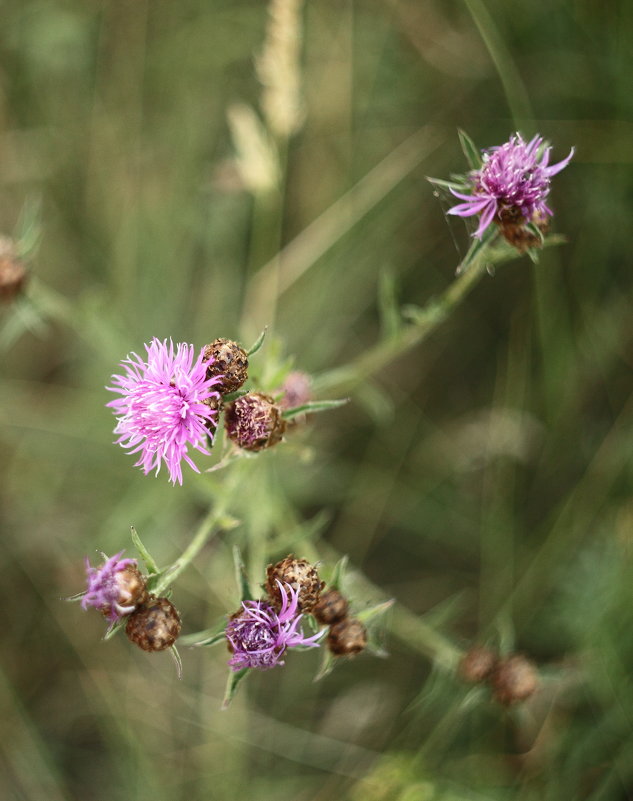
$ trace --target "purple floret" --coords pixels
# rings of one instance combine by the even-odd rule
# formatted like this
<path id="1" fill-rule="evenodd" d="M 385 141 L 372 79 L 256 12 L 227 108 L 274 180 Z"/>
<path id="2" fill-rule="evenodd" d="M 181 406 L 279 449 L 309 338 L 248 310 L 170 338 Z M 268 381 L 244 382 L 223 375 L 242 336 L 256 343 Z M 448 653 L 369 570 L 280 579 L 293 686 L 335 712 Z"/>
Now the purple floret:
<path id="1" fill-rule="evenodd" d="M 283 585 L 278 581 L 282 602 L 279 613 L 267 601 L 244 601 L 240 612 L 229 621 L 226 628 L 226 635 L 232 654 L 229 664 L 235 672 L 245 668 L 269 669 L 283 664 L 282 657 L 287 648 L 299 646 L 316 647 L 323 632 L 319 632 L 311 637 L 305 637 L 298 627 L 303 615 L 297 614 L 299 592 L 287 584 Z"/>
<path id="2" fill-rule="evenodd" d="M 155 468 L 157 474 L 164 460 L 172 482 L 182 484 L 182 459 L 199 472 L 188 452 L 189 446 L 207 455 L 206 438 L 213 435 L 217 422 L 217 409 L 203 401 L 219 398 L 219 393 L 212 389 L 221 382 L 222 376 L 207 377 L 208 361 L 203 361 L 204 347 L 194 361 L 193 345 L 168 343 L 154 338 L 147 348 L 147 361 L 132 353 L 120 364 L 126 373 L 113 376 L 113 386 L 106 388 L 123 396 L 107 404 L 113 409 L 118 421 L 114 433 L 120 435 L 116 442 L 133 453 L 141 452 L 135 466 L 141 466 L 146 475 Z"/>
<path id="3" fill-rule="evenodd" d="M 451 189 L 452 194 L 465 202 L 452 207 L 447 213 L 463 217 L 480 215 L 479 225 L 473 236 L 480 238 L 491 223 L 505 213 L 524 223 L 541 221 L 554 213 L 544 202 L 550 190 L 550 178 L 566 167 L 574 153 L 574 147 L 565 159 L 554 165 L 549 166 L 551 147 L 543 147 L 544 138 L 537 134 L 527 144 L 518 132 L 503 145 L 491 148 L 483 154 L 483 166 L 470 174 L 473 185 L 472 195 L 464 194 Z"/>
<path id="4" fill-rule="evenodd" d="M 123 551 L 109 558 L 103 554 L 105 561 L 100 567 L 92 567 L 86 557 L 87 590 L 81 602 L 83 608 L 93 607 L 106 612 L 106 617 L 111 623 L 115 623 L 135 609 L 135 604 L 125 604 L 132 598 L 126 597 L 118 578 L 118 574 L 131 567 L 137 568 L 137 560 L 130 558 L 122 559 Z"/>

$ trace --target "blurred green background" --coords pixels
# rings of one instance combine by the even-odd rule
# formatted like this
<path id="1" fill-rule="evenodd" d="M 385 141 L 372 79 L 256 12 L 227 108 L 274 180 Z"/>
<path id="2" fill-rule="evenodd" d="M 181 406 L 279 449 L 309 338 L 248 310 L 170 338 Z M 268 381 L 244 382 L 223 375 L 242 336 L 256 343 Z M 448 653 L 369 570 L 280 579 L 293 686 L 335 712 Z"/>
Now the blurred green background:
<path id="1" fill-rule="evenodd" d="M 614 800 L 633 798 L 633 502 L 632 301 L 633 3 L 545 0 L 519 4 L 496 0 L 313 0 L 304 6 L 301 84 L 306 114 L 302 129 L 289 141 L 284 191 L 254 201 L 236 170 L 226 110 L 237 101 L 258 108 L 261 90 L 253 66 L 265 38 L 268 5 L 262 0 L 5 0 L 0 5 L 0 230 L 10 235 L 27 200 L 40 197 L 43 237 L 32 270 L 45 294 L 44 327 L 26 318 L 24 308 L 1 307 L 0 445 L 0 576 L 2 664 L 0 675 L 0 798 L 12 801 L 188 801 L 241 798 L 256 801 Z M 163 564 L 178 556 L 222 478 L 187 475 L 182 489 L 141 473 L 113 440 L 105 386 L 120 359 L 153 336 L 203 344 L 221 335 L 251 340 L 271 311 L 263 304 L 261 320 L 242 315 L 250 277 L 288 243 L 297 277 L 281 295 L 260 370 L 278 349 L 302 369 L 317 374 L 354 359 L 380 337 L 378 287 L 391 275 L 401 303 L 422 304 L 449 285 L 469 243 L 467 230 L 425 179 L 465 169 L 455 131 L 464 127 L 481 147 L 503 142 L 515 128 L 550 139 L 557 161 L 575 144 L 577 156 L 553 184 L 554 226 L 569 242 L 544 252 L 538 266 L 523 257 L 487 276 L 435 335 L 355 391 L 350 406 L 320 417 L 258 463 L 269 484 L 245 482 L 238 517 L 265 532 L 281 494 L 289 526 L 326 510 L 328 521 L 316 546 L 325 561 L 337 550 L 386 594 L 438 626 L 461 647 L 486 637 L 529 655 L 541 667 L 541 689 L 527 704 L 509 713 L 444 674 L 385 625 L 386 661 L 363 655 L 315 685 L 318 654 L 290 655 L 285 669 L 252 677 L 227 713 L 219 710 L 227 670 L 224 650 L 184 651 L 185 677 L 179 682 L 168 655 L 147 656 L 121 637 L 102 643 L 103 621 L 59 599 L 82 589 L 84 556 L 128 548 L 131 523 Z M 230 547 L 240 531 L 216 539 L 174 587 L 186 632 L 202 628 L 235 606 Z M 358 609 L 373 600 L 365 583 L 349 584 Z"/>

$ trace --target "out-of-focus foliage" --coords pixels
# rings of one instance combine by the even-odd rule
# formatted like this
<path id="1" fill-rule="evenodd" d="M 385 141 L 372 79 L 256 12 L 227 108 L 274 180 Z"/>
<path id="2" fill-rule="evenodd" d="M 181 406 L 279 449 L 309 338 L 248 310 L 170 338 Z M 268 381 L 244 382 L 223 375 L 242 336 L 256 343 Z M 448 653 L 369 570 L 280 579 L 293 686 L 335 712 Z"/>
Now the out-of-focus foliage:
<path id="1" fill-rule="evenodd" d="M 254 72 L 267 27 L 267 3 L 244 0 L 109 0 L 4 0 L 0 52 L 0 233 L 12 234 L 26 203 L 41 198 L 42 237 L 32 268 L 32 291 L 41 306 L 0 307 L 0 526 L 0 591 L 2 618 L 0 797 L 12 801 L 170 801 L 243 797 L 253 801 L 490 801 L 620 801 L 633 795 L 633 597 L 633 470 L 631 205 L 633 201 L 632 3 L 477 0 L 376 0 L 305 3 L 302 53 L 303 127 L 287 144 L 258 139 L 266 183 L 253 196 L 237 161 L 230 126 L 255 133 L 261 90 Z M 388 659 L 357 658 L 314 685 L 319 654 L 290 655 L 284 670 L 252 676 L 228 712 L 220 712 L 227 658 L 224 649 L 183 651 L 184 679 L 179 683 L 169 657 L 136 651 L 122 638 L 102 643 L 102 621 L 59 599 L 83 588 L 83 556 L 127 548 L 131 523 L 161 565 L 182 551 L 220 477 L 188 475 L 182 489 L 142 474 L 113 442 L 105 385 L 120 359 L 153 336 L 203 344 L 223 335 L 252 342 L 266 322 L 273 331 L 252 366 L 263 373 L 293 353 L 296 368 L 318 374 L 348 362 L 393 329 L 384 297 L 420 307 L 449 284 L 471 241 L 462 221 L 444 217 L 448 204 L 424 178 L 465 170 L 456 130 L 463 127 L 481 147 L 505 141 L 515 128 L 550 139 L 557 160 L 576 144 L 578 154 L 553 185 L 554 226 L 569 242 L 545 251 L 538 266 L 523 257 L 486 278 L 435 335 L 355 390 L 350 405 L 315 418 L 285 446 L 250 463 L 265 478 L 244 481 L 237 516 L 284 551 L 301 549 L 302 521 L 319 521 L 324 559 L 342 552 L 379 587 L 418 615 L 429 614 L 459 645 L 482 639 L 529 654 L 541 666 L 541 690 L 523 706 L 507 711 L 438 670 L 400 638 L 387 635 Z M 203 629 L 235 606 L 230 536 L 215 541 L 180 579 L 176 593 L 185 632 Z M 244 309 L 250 278 L 284 247 L 283 284 L 275 315 L 262 299 Z M 288 509 L 271 509 L 267 487 L 282 487 Z M 360 583 L 357 605 L 374 603 Z M 285 514 L 285 531 L 268 531 Z"/>

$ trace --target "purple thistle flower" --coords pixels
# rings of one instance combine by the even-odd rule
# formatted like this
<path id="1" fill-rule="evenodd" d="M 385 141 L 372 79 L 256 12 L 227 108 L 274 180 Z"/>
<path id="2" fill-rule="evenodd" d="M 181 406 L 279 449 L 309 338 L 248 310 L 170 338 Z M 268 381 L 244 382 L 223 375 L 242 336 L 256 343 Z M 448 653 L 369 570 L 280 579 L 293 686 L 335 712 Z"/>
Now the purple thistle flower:
<path id="1" fill-rule="evenodd" d="M 135 466 L 141 466 L 146 475 L 155 468 L 157 475 L 163 460 L 166 464 L 171 482 L 182 484 L 181 460 L 186 461 L 195 471 L 200 472 L 188 454 L 189 445 L 204 454 L 209 454 L 204 445 L 207 436 L 212 437 L 217 424 L 217 404 L 204 403 L 210 399 L 219 400 L 219 393 L 211 389 L 221 382 L 221 376 L 207 377 L 208 360 L 203 362 L 204 347 L 195 361 L 193 345 L 168 343 L 154 338 L 147 348 L 147 362 L 133 352 L 120 364 L 126 374 L 113 376 L 113 386 L 106 389 L 122 396 L 106 405 L 113 409 L 119 421 L 113 433 L 120 435 L 116 442 L 133 453 L 141 452 Z"/>
<path id="2" fill-rule="evenodd" d="M 226 635 L 232 655 L 229 665 L 235 672 L 245 668 L 269 669 L 284 663 L 281 659 L 287 648 L 299 646 L 318 647 L 318 640 L 322 635 L 322 631 L 310 637 L 304 637 L 303 633 L 298 627 L 303 615 L 297 614 L 299 590 L 294 590 L 288 583 L 284 585 L 278 581 L 282 602 L 279 613 L 267 601 L 243 601 L 241 610 L 227 623 Z"/>
<path id="3" fill-rule="evenodd" d="M 81 603 L 83 609 L 93 607 L 102 611 L 111 623 L 116 623 L 123 617 L 134 611 L 138 602 L 139 582 L 134 580 L 130 585 L 130 571 L 134 577 L 138 572 L 137 561 L 131 558 L 121 559 L 124 550 L 109 558 L 103 553 L 104 564 L 99 567 L 92 567 L 87 557 L 85 561 L 88 587 Z M 144 592 L 144 584 L 141 591 Z"/>
<path id="4" fill-rule="evenodd" d="M 470 179 L 473 184 L 472 195 L 463 194 L 451 189 L 452 194 L 465 202 L 452 207 L 447 213 L 463 217 L 480 215 L 479 225 L 473 236 L 480 238 L 493 220 L 499 220 L 505 213 L 518 222 L 537 222 L 554 213 L 544 202 L 550 190 L 550 178 L 566 167 L 575 152 L 573 147 L 566 159 L 549 167 L 550 147 L 543 148 L 543 137 L 536 135 L 527 144 L 517 132 L 506 143 L 483 152 L 483 164 L 479 170 L 471 172 Z"/>

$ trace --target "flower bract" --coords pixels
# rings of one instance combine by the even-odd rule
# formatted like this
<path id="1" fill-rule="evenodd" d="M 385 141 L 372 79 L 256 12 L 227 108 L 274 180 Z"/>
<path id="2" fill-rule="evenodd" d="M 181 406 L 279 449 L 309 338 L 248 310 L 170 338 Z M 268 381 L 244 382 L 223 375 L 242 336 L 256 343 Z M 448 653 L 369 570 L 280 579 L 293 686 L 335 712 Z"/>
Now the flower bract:
<path id="1" fill-rule="evenodd" d="M 491 148 L 483 153 L 483 163 L 480 169 L 470 173 L 469 179 L 473 185 L 471 194 L 463 194 L 451 188 L 453 194 L 464 202 L 449 209 L 448 213 L 463 217 L 479 215 L 479 225 L 473 236 L 480 238 L 492 222 L 509 218 L 517 222 L 526 223 L 542 220 L 553 213 L 545 202 L 550 190 L 550 179 L 568 164 L 574 153 L 573 148 L 567 157 L 556 164 L 549 165 L 551 148 L 544 145 L 543 137 L 536 135 L 527 143 L 519 133 L 515 133 L 504 145 Z"/>
<path id="2" fill-rule="evenodd" d="M 287 648 L 299 646 L 316 647 L 322 632 L 306 638 L 299 626 L 302 616 L 298 611 L 298 600 L 299 592 L 287 584 L 283 585 L 278 581 L 282 601 L 280 610 L 276 611 L 268 602 L 248 600 L 242 603 L 242 609 L 231 618 L 226 628 L 226 636 L 232 655 L 228 665 L 235 671 L 247 668 L 269 669 L 284 664 L 282 658 Z"/>
<path id="3" fill-rule="evenodd" d="M 217 403 L 208 402 L 219 399 L 219 393 L 213 389 L 221 380 L 220 376 L 207 377 L 208 362 L 203 361 L 204 348 L 196 356 L 192 345 L 161 341 L 155 338 L 146 346 L 147 356 L 145 360 L 133 352 L 120 364 L 125 373 L 111 377 L 113 385 L 106 388 L 122 396 L 106 405 L 112 408 L 118 420 L 114 433 L 120 435 L 116 442 L 133 453 L 140 453 L 136 466 L 141 466 L 146 475 L 154 469 L 158 475 L 161 464 L 165 462 L 171 482 L 182 484 L 182 460 L 199 473 L 189 454 L 189 447 L 208 455 L 205 445 L 207 437 L 212 437 L 217 424 Z"/>

